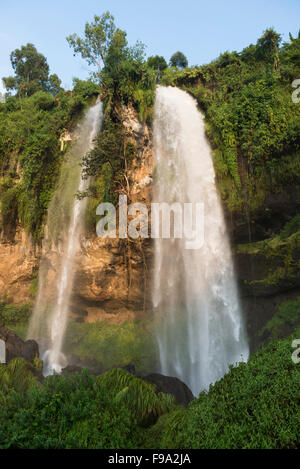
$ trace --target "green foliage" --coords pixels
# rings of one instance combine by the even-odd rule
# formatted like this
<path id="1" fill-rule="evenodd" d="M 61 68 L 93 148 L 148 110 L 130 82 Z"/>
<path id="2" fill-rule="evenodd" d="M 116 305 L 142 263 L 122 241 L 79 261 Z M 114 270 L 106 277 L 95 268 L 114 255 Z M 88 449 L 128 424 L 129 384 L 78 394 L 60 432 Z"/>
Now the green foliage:
<path id="1" fill-rule="evenodd" d="M 286 337 L 289 334 L 294 330 L 296 326 L 300 325 L 300 299 L 293 301 L 288 301 L 281 304 L 276 312 L 270 321 L 266 325 L 260 333 L 262 335 L 267 334 L 268 338 L 269 339 L 273 340 Z"/>
<path id="2" fill-rule="evenodd" d="M 186 57 L 182 52 L 179 51 L 172 55 L 172 56 L 170 60 L 170 66 L 176 68 L 176 69 L 181 68 L 179 69 L 184 69 L 188 67 L 188 61 Z"/>
<path id="3" fill-rule="evenodd" d="M 100 82 L 103 89 L 103 93 L 106 105 L 106 113 L 109 118 L 114 109 L 114 104 L 118 104 L 122 103 L 127 104 L 131 102 L 137 107 L 141 120 L 146 120 L 151 118 L 151 113 L 154 102 L 154 98 L 156 82 L 156 72 L 145 61 L 145 47 L 142 43 L 138 42 L 132 47 L 127 46 L 126 32 L 116 27 L 113 16 L 108 12 L 106 12 L 100 16 L 95 16 L 94 21 L 85 25 L 84 37 L 82 38 L 75 34 L 68 37 L 67 40 L 69 44 L 74 50 L 74 54 L 80 54 L 91 65 L 97 67 L 97 72 L 93 72 L 92 76 Z"/>
<path id="4" fill-rule="evenodd" d="M 289 238 L 290 236 L 298 231 L 300 231 L 300 214 L 298 214 L 290 220 L 284 227 L 281 231 L 280 234 L 280 238 L 284 240 L 285 239 Z"/>
<path id="5" fill-rule="evenodd" d="M 280 37 L 273 29 L 268 29 L 258 41 L 256 45 L 251 45 L 241 52 L 226 52 L 209 65 L 183 70 L 166 69 L 161 80 L 163 84 L 182 87 L 194 96 L 205 113 L 207 125 L 207 133 L 214 149 L 214 158 L 218 183 L 222 197 L 226 201 L 229 208 L 237 211 L 246 210 L 252 213 L 262 206 L 268 194 L 281 191 L 284 186 L 290 184 L 299 185 L 300 151 L 300 107 L 292 102 L 291 95 L 292 91 L 291 83 L 300 74 L 300 38 L 292 38 L 280 48 Z"/>
<path id="6" fill-rule="evenodd" d="M 226 376 L 210 388 L 209 392 L 202 392 L 197 400 L 192 401 L 187 411 L 177 414 L 169 414 L 155 425 L 151 430 L 152 442 L 152 447 L 196 449 L 299 449 L 300 443 L 299 435 L 300 413 L 299 409 L 300 387 L 300 367 L 292 362 L 292 344 L 293 336 L 285 340 L 271 344 L 253 355 L 248 364 L 240 364 L 237 368 L 232 368 Z M 157 439 L 153 441 L 157 428 Z M 300 338 L 297 334 L 293 338 Z"/>
<path id="7" fill-rule="evenodd" d="M 165 70 L 168 66 L 168 65 L 164 57 L 160 56 L 152 56 L 148 58 L 147 62 L 149 66 L 149 67 L 153 68 L 156 72 L 161 72 Z"/>
<path id="8" fill-rule="evenodd" d="M 35 367 L 26 361 L 22 358 L 15 358 L 10 361 L 8 365 L 0 364 L 0 397 L 2 393 L 9 393 L 10 389 L 20 393 L 24 393 L 33 387 L 39 387 L 39 383 L 37 379 L 34 375 Z"/>
<path id="9" fill-rule="evenodd" d="M 161 73 L 164 72 L 168 67 L 168 65 L 164 57 L 160 56 L 152 56 L 147 59 L 147 64 L 150 68 L 154 69 L 157 75 L 157 80 L 159 83 L 161 79 L 163 74 Z"/>
<path id="10" fill-rule="evenodd" d="M 97 382 L 111 397 L 116 403 L 123 404 L 128 408 L 139 425 L 144 426 L 148 426 L 154 423 L 158 417 L 172 410 L 175 406 L 175 402 L 173 396 L 162 393 L 157 393 L 155 385 L 146 382 L 132 375 L 121 369 L 115 369 L 98 377 Z"/>
<path id="11" fill-rule="evenodd" d="M 60 88 L 61 83 L 57 75 L 51 75 L 49 78 L 49 67 L 46 58 L 38 52 L 33 44 L 28 43 L 27 45 L 13 51 L 10 56 L 12 67 L 15 73 L 15 77 L 9 77 L 3 78 L 3 83 L 8 91 L 16 90 L 18 96 L 31 96 L 36 92 L 42 90 L 49 91 L 56 95 Z"/>
<path id="12" fill-rule="evenodd" d="M 26 304 L 19 306 L 12 304 L 8 304 L 2 301 L 0 303 L 0 326 L 14 326 L 18 324 L 26 323 L 30 316 L 32 311 L 31 309 L 31 305 L 26 303 Z"/>
<path id="13" fill-rule="evenodd" d="M 102 130 L 98 135 L 95 141 L 95 146 L 91 152 L 84 156 L 83 160 L 84 172 L 85 176 L 96 176 L 101 174 L 103 165 L 109 164 L 113 173 L 113 178 L 125 168 L 124 153 L 124 130 L 122 126 L 111 121 L 107 120 L 104 124 Z"/>
<path id="14" fill-rule="evenodd" d="M 80 54 L 84 60 L 85 58 L 89 64 L 96 66 L 98 70 L 95 76 L 100 79 L 102 64 L 106 63 L 108 53 L 115 35 L 116 29 L 114 22 L 114 17 L 108 12 L 106 12 L 99 17 L 95 15 L 94 18 L 94 22 L 88 23 L 85 26 L 84 37 L 80 38 L 76 33 L 67 37 L 68 44 L 74 49 L 74 54 Z"/>
<path id="15" fill-rule="evenodd" d="M 73 93 L 77 94 L 83 98 L 86 99 L 95 96 L 99 95 L 99 86 L 94 83 L 91 79 L 87 80 L 81 80 L 77 78 L 73 78 Z"/>
<path id="16" fill-rule="evenodd" d="M 29 291 L 32 298 L 35 298 L 37 294 L 38 290 L 38 277 L 34 277 L 31 282 Z"/>
<path id="17" fill-rule="evenodd" d="M 100 176 L 92 181 L 89 188 L 89 196 L 86 210 L 85 215 L 85 224 L 87 232 L 95 232 L 95 229 L 97 221 L 97 217 L 96 212 L 97 208 L 100 203 L 116 203 L 116 196 L 113 190 L 114 186 L 113 175 L 114 175 L 112 166 L 107 162 L 102 165 L 102 168 Z"/>
<path id="18" fill-rule="evenodd" d="M 299 337 L 300 329 L 293 336 L 270 344 L 253 355 L 247 364 L 243 363 L 233 368 L 207 392 L 203 392 L 185 409 L 175 405 L 172 396 L 157 393 L 154 386 L 120 369 L 114 369 L 98 377 L 91 376 L 86 372 L 65 376 L 52 376 L 45 379 L 42 385 L 34 378 L 34 369 L 22 359 L 16 359 L 8 365 L 0 365 L 0 448 L 41 448 L 45 449 L 80 448 L 116 449 L 123 448 L 187 449 L 299 449 L 300 400 L 300 367 L 292 362 L 292 341 Z"/>
<path id="19" fill-rule="evenodd" d="M 13 240 L 17 226 L 20 224 L 32 235 L 34 240 L 39 242 L 43 235 L 43 226 L 46 217 L 48 205 L 53 193 L 64 155 L 60 151 L 59 137 L 66 128 L 70 129 L 82 112 L 85 106 L 96 93 L 96 86 L 88 82 L 76 81 L 75 89 L 71 95 L 61 90 L 55 99 L 52 94 L 42 90 L 38 91 L 28 98 L 11 97 L 5 104 L 0 104 L 0 175 L 1 181 L 0 188 L 2 229 L 7 240 Z"/>
<path id="20" fill-rule="evenodd" d="M 0 396 L 2 400 L 0 410 L 0 448 L 65 449 L 77 448 L 82 449 L 86 448 L 105 449 L 132 448 L 139 440 L 138 430 L 135 422 L 126 406 L 111 399 L 102 387 L 97 384 L 95 378 L 84 373 L 66 378 L 60 376 L 48 377 L 40 389 L 31 389 L 25 394 L 11 392 L 6 398 L 3 392 Z"/>
<path id="21" fill-rule="evenodd" d="M 90 359 L 95 360 L 105 368 L 112 368 L 118 366 L 125 366 L 133 362 L 139 372 L 146 372 L 154 367 L 156 363 L 156 349 L 153 338 L 151 325 L 144 322 L 127 322 L 119 325 L 106 322 L 86 323 L 78 323 L 70 321 L 66 332 L 65 345 L 65 351 L 69 354 L 78 356 L 81 360 Z"/>

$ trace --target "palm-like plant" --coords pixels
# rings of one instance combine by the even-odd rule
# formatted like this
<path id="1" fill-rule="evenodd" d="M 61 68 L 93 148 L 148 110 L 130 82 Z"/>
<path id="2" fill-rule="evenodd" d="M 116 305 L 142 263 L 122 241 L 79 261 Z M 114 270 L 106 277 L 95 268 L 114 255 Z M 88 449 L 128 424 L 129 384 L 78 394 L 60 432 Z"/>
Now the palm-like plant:
<path id="1" fill-rule="evenodd" d="M 132 413 L 140 425 L 147 426 L 154 423 L 157 419 L 160 416 L 176 407 L 174 397 L 168 394 L 162 393 L 157 393 L 155 385 L 146 382 L 132 375 L 121 369 L 115 369 L 104 374 L 97 378 L 97 386 L 109 393 L 116 402 L 123 403 Z"/>
<path id="2" fill-rule="evenodd" d="M 22 358 L 14 358 L 8 365 L 2 364 L 0 366 L 0 391 L 7 392 L 11 389 L 14 389 L 18 392 L 26 392 L 30 387 L 34 385 L 38 385 L 38 381 L 33 373 L 33 368 L 31 364 L 27 362 Z"/>

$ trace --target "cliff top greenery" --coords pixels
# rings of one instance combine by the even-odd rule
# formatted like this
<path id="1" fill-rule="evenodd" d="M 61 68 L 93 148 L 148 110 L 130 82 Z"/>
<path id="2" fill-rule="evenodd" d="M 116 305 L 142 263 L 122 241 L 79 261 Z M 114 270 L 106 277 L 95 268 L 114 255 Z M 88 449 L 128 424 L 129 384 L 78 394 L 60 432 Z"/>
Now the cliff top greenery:
<path id="1" fill-rule="evenodd" d="M 214 160 L 217 178 L 222 196 L 232 210 L 249 210 L 253 212 L 263 204 L 268 194 L 281 191 L 284 186 L 299 184 L 300 168 L 300 105 L 292 101 L 293 81 L 300 77 L 300 34 L 295 38 L 290 35 L 290 41 L 282 44 L 281 36 L 272 29 L 268 29 L 256 43 L 250 45 L 240 52 L 225 52 L 208 65 L 181 70 L 166 69 L 161 80 L 162 84 L 182 87 L 191 93 L 197 100 L 206 117 L 208 136 L 214 149 Z"/>
<path id="2" fill-rule="evenodd" d="M 73 92 L 64 91 L 57 75 L 50 75 L 47 60 L 31 43 L 11 52 L 11 61 L 15 76 L 3 78 L 8 92 L 5 104 L 0 102 L 0 165 L 1 177 L 0 186 L 2 229 L 7 240 L 13 240 L 17 228 L 20 224 L 37 241 L 41 240 L 48 206 L 56 183 L 64 153 L 60 151 L 59 138 L 64 129 L 70 130 L 90 100 L 100 91 L 105 105 L 105 123 L 94 152 L 84 160 L 87 174 L 102 178 L 94 192 L 96 202 L 104 197 L 110 201 L 116 189 L 111 181 L 120 178 L 124 172 L 126 144 L 115 145 L 116 138 L 125 140 L 118 109 L 130 103 L 136 108 L 142 121 L 151 123 L 156 83 L 179 86 L 193 94 L 206 115 L 208 135 L 213 145 L 216 174 L 222 196 L 232 210 L 254 211 L 263 204 L 268 193 L 281 190 L 286 185 L 299 184 L 300 166 L 299 137 L 300 133 L 300 106 L 292 102 L 292 81 L 300 75 L 300 35 L 281 45 L 281 36 L 271 29 L 267 30 L 255 45 L 251 45 L 240 52 L 226 52 L 210 64 L 199 67 L 187 68 L 188 60 L 181 51 L 171 57 L 169 68 L 165 59 L 157 55 L 146 60 L 144 44 L 138 42 L 133 46 L 128 45 L 126 32 L 117 27 L 111 14 L 107 12 L 86 24 L 83 37 L 73 34 L 66 38 L 75 55 L 80 54 L 93 68 L 90 81 L 74 80 Z M 106 133 L 108 138 L 101 143 L 101 138 Z"/>

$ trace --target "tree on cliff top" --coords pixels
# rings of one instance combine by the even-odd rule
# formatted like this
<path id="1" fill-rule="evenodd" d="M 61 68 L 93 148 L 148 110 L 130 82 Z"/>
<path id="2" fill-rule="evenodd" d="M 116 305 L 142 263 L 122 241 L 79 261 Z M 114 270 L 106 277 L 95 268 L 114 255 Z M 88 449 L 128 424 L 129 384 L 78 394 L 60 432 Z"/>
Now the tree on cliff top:
<path id="1" fill-rule="evenodd" d="M 33 44 L 29 43 L 26 45 L 13 51 L 10 56 L 11 64 L 16 76 L 3 77 L 3 82 L 7 90 L 10 91 L 16 90 L 18 95 L 27 97 L 32 95 L 37 91 L 52 91 L 52 83 L 55 83 L 55 90 L 60 88 L 60 81 L 56 75 L 51 75 L 49 78 L 49 68 L 46 57 L 38 52 L 36 48 Z"/>
<path id="2" fill-rule="evenodd" d="M 74 50 L 74 56 L 79 53 L 83 59 L 86 59 L 89 65 L 93 65 L 97 67 L 97 73 L 95 74 L 100 81 L 100 74 L 101 76 L 102 67 L 106 65 L 108 54 L 115 35 L 116 29 L 114 22 L 114 17 L 108 12 L 106 12 L 100 16 L 94 16 L 94 22 L 88 23 L 85 24 L 84 38 L 81 38 L 76 34 L 71 35 L 66 38 L 69 44 Z"/>
<path id="3" fill-rule="evenodd" d="M 188 67 L 188 61 L 186 57 L 182 52 L 179 51 L 172 55 L 172 56 L 170 60 L 170 66 L 173 67 L 177 68 L 181 68 L 183 69 Z"/>

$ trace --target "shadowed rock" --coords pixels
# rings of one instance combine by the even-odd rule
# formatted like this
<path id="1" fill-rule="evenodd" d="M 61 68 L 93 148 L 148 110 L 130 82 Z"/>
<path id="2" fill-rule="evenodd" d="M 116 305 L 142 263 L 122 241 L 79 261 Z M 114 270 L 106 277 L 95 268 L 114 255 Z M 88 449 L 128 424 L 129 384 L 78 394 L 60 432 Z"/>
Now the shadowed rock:
<path id="1" fill-rule="evenodd" d="M 24 341 L 12 331 L 4 327 L 0 327 L 0 338 L 5 342 L 6 360 L 7 365 L 12 359 L 19 357 L 24 358 L 26 361 L 33 362 L 34 359 L 39 357 L 39 350 L 37 342 L 33 340 Z"/>
<path id="2" fill-rule="evenodd" d="M 173 395 L 177 403 L 185 407 L 187 407 L 190 402 L 194 399 L 194 397 L 191 391 L 186 384 L 179 380 L 178 378 L 165 376 L 160 374 L 151 374 L 143 378 L 144 380 L 156 386 L 158 392 L 162 392 L 167 393 Z"/>

